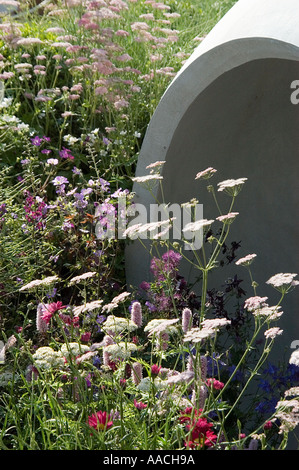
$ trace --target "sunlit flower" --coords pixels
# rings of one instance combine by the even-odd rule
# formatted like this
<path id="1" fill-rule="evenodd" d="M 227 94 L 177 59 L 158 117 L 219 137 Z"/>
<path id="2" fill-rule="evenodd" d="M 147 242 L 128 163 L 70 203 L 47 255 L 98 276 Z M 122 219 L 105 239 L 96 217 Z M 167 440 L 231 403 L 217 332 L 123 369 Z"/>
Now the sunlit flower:
<path id="1" fill-rule="evenodd" d="M 197 174 L 195 178 L 196 179 L 201 179 L 199 178 L 207 179 L 211 178 L 217 170 L 211 167 L 208 167 L 208 168 L 198 173 Z"/>
<path id="2" fill-rule="evenodd" d="M 41 280 L 34 280 L 27 284 L 23 286 L 18 290 L 22 291 L 27 290 L 37 287 L 43 286 L 47 286 L 53 283 L 54 282 L 59 280 L 59 279 L 56 275 L 54 276 L 50 276 L 45 278 Z"/>
<path id="3" fill-rule="evenodd" d="M 84 273 L 78 276 L 73 277 L 69 282 L 69 285 L 71 285 L 79 283 L 82 281 L 84 281 L 93 277 L 96 276 L 97 273 L 95 272 L 86 272 L 88 273 Z"/>
<path id="4" fill-rule="evenodd" d="M 255 254 L 250 254 L 246 256 L 241 258 L 235 262 L 236 265 L 247 266 L 248 266 L 252 263 L 254 259 L 257 255 Z"/>
<path id="5" fill-rule="evenodd" d="M 99 411 L 95 413 L 88 417 L 88 425 L 93 428 L 97 431 L 105 431 L 109 429 L 113 426 L 113 422 L 111 419 L 110 415 L 105 412 L 101 411 Z"/>
<path id="6" fill-rule="evenodd" d="M 229 179 L 218 183 L 218 191 L 224 191 L 228 193 L 229 195 L 234 196 L 238 195 L 243 185 L 247 179 L 248 178 L 241 178 L 237 179 Z"/>

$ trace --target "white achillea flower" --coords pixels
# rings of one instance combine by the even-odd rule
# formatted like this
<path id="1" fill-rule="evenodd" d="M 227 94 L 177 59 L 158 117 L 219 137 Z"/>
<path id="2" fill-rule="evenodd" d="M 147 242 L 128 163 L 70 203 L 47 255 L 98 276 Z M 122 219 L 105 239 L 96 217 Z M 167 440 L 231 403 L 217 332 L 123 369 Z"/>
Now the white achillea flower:
<path id="1" fill-rule="evenodd" d="M 109 345 L 103 348 L 104 352 L 108 353 L 111 360 L 122 359 L 129 359 L 132 353 L 137 351 L 137 347 L 134 343 L 128 342 L 120 342 L 115 344 Z"/>
<path id="2" fill-rule="evenodd" d="M 237 212 L 232 212 L 218 217 L 215 219 L 226 224 L 232 223 L 236 217 L 236 216 L 240 214 Z"/>
<path id="3" fill-rule="evenodd" d="M 117 317 L 113 315 L 109 315 L 106 320 L 102 325 L 103 329 L 109 334 L 118 334 L 127 331 L 131 332 L 137 329 L 138 327 L 132 320 L 124 318 L 125 317 Z"/>
<path id="4" fill-rule="evenodd" d="M 81 313 L 85 313 L 84 312 L 93 310 L 99 308 L 101 308 L 103 300 L 97 300 L 95 301 L 89 302 L 83 305 L 82 305 L 75 307 L 74 306 L 73 312 L 75 316 L 77 316 Z"/>
<path id="5" fill-rule="evenodd" d="M 61 354 L 67 359 L 71 357 L 75 357 L 86 353 L 90 350 L 89 346 L 85 345 L 82 345 L 76 342 L 69 342 L 71 343 L 63 344 L 61 347 Z"/>
<path id="6" fill-rule="evenodd" d="M 73 277 L 69 282 L 69 285 L 72 285 L 80 282 L 87 279 L 94 277 L 97 273 L 95 272 L 86 272 L 88 273 L 84 273 L 81 275 Z"/>
<path id="7" fill-rule="evenodd" d="M 231 321 L 225 318 L 217 318 L 213 319 L 207 319 L 202 322 L 201 325 L 203 328 L 212 329 L 217 329 L 220 327 L 227 326 L 231 324 Z"/>
<path id="8" fill-rule="evenodd" d="M 295 273 L 280 273 L 271 277 L 266 283 L 271 285 L 278 290 L 282 292 L 291 287 L 293 287 L 299 284 L 299 281 L 293 279 L 298 275 Z"/>
<path id="9" fill-rule="evenodd" d="M 162 227 L 166 230 L 170 230 L 171 226 L 172 221 L 176 218 L 170 218 L 169 220 L 165 220 L 161 221 L 145 223 L 146 224 L 141 224 L 141 223 L 133 225 L 129 227 L 123 232 L 123 236 L 127 238 L 127 236 L 132 239 L 137 236 L 145 234 L 147 232 L 154 232 L 158 229 Z"/>
<path id="10" fill-rule="evenodd" d="M 211 178 L 213 175 L 217 170 L 211 167 L 208 167 L 207 169 L 200 172 L 196 175 L 195 179 L 201 179 L 199 178 L 207 179 Z"/>
<path id="11" fill-rule="evenodd" d="M 162 332 L 170 334 L 175 333 L 178 331 L 176 326 L 172 326 L 180 320 L 178 319 L 173 319 L 169 320 L 165 319 L 153 319 L 145 326 L 144 331 L 149 333 L 148 334 L 150 335 L 157 334 L 163 333 Z"/>
<path id="12" fill-rule="evenodd" d="M 260 309 L 256 310 L 253 314 L 263 316 L 268 318 L 268 320 L 275 320 L 281 317 L 283 313 L 284 312 L 280 310 L 281 308 L 282 307 L 272 306 L 274 307 L 265 306 Z"/>
<path id="13" fill-rule="evenodd" d="M 195 232 L 200 230 L 204 227 L 211 225 L 214 221 L 215 220 L 213 220 L 202 219 L 197 221 L 188 223 L 183 229 L 183 232 Z"/>
<path id="14" fill-rule="evenodd" d="M 102 311 L 105 312 L 105 311 L 109 313 L 110 312 L 114 309 L 118 307 L 119 303 L 125 301 L 131 294 L 128 292 L 124 292 L 118 295 L 119 296 L 114 297 L 110 303 L 103 306 Z"/>
<path id="15" fill-rule="evenodd" d="M 284 392 L 285 397 L 291 396 L 295 396 L 299 397 L 299 387 L 293 387 Z"/>
<path id="16" fill-rule="evenodd" d="M 282 330 L 277 327 L 273 327 L 273 328 L 268 329 L 264 334 L 267 339 L 273 339 L 277 336 L 282 334 L 283 332 L 283 330 Z"/>
<path id="17" fill-rule="evenodd" d="M 219 183 L 218 184 L 218 190 L 219 192 L 224 191 L 228 193 L 228 194 L 232 196 L 236 196 L 240 191 L 247 178 L 241 178 L 237 179 L 231 179 L 225 180 Z"/>
<path id="18" fill-rule="evenodd" d="M 44 346 L 46 347 L 41 347 L 37 349 L 37 350 L 33 356 L 34 362 L 37 367 L 41 369 L 48 370 L 54 368 L 59 368 L 64 366 L 64 359 L 61 353 L 62 352 L 58 352 L 54 351 L 51 347 Z"/>
<path id="19" fill-rule="evenodd" d="M 253 262 L 254 258 L 258 255 L 254 254 L 250 254 L 246 256 L 242 258 L 235 262 L 236 265 L 247 266 L 248 266 Z"/>
<path id="20" fill-rule="evenodd" d="M 60 279 L 56 276 L 50 276 L 46 278 L 41 280 L 34 280 L 27 284 L 21 287 L 19 290 L 20 291 L 28 290 L 33 288 L 43 286 L 47 286 L 53 283 L 54 282 L 59 280 Z"/>
<path id="21" fill-rule="evenodd" d="M 292 353 L 290 358 L 289 361 L 290 364 L 294 364 L 294 365 L 299 367 L 299 350 L 297 350 Z"/>
<path id="22" fill-rule="evenodd" d="M 249 298 L 245 301 L 244 308 L 251 312 L 252 312 L 263 307 L 268 306 L 268 305 L 266 302 L 267 299 L 268 301 L 268 297 L 265 297 L 255 296 Z"/>
<path id="23" fill-rule="evenodd" d="M 215 328 L 192 328 L 191 330 L 186 333 L 183 340 L 184 342 L 188 342 L 197 343 L 209 338 L 213 337 L 215 334 Z"/>

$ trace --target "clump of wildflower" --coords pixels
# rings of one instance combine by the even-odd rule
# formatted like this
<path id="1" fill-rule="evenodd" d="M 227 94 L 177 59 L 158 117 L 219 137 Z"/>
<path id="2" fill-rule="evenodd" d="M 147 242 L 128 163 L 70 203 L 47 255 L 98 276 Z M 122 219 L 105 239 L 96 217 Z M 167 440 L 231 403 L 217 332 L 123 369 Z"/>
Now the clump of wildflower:
<path id="1" fill-rule="evenodd" d="M 33 355 L 34 364 L 35 364 L 37 368 L 43 369 L 45 370 L 49 370 L 53 368 L 60 368 L 64 366 L 64 360 L 63 356 L 60 352 L 54 351 L 51 347 L 45 346 L 37 349 L 37 350 Z"/>
<path id="2" fill-rule="evenodd" d="M 105 431 L 109 429 L 113 426 L 113 420 L 112 422 L 110 415 L 106 413 L 108 412 L 99 411 L 95 413 L 88 417 L 88 425 L 97 431 Z"/>

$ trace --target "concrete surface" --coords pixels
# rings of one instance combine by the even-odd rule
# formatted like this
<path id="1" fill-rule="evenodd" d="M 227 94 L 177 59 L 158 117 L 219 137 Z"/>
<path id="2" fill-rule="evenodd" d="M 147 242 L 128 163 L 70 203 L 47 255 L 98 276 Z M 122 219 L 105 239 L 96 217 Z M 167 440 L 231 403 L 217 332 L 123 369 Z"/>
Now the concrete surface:
<path id="1" fill-rule="evenodd" d="M 210 166 L 218 170 L 212 180 L 213 184 L 226 179 L 244 177 L 248 178 L 234 209 L 240 213 L 233 227 L 230 241 L 241 241 L 239 257 L 252 253 L 259 255 L 252 266 L 255 280 L 259 283 L 258 295 L 269 296 L 269 303 L 274 305 L 278 298 L 274 289 L 264 285 L 269 277 L 280 272 L 299 273 L 298 240 L 298 225 L 299 106 L 291 103 L 292 83 L 299 78 L 299 5 L 297 0 L 240 0 L 224 17 L 197 48 L 174 79 L 164 94 L 151 120 L 141 149 L 136 172 L 137 176 L 148 174 L 147 165 L 158 160 L 166 160 L 162 174 L 165 202 L 182 203 L 196 196 L 203 205 L 204 218 L 211 219 L 218 215 L 211 196 L 206 190 L 206 184 L 195 180 L 196 173 Z M 280 355 L 290 356 L 292 341 L 299 340 L 298 288 L 287 296 L 283 306 L 285 314 L 279 324 L 285 333 L 278 342 Z M 150 257 L 138 241 L 128 247 L 126 254 L 127 284 L 138 285 L 149 277 Z M 225 279 L 236 274 L 243 280 L 249 297 L 252 293 L 246 269 L 232 265 L 213 274 L 210 279 L 209 287 L 221 288 Z M 139 185 L 135 183 L 136 201 L 147 206 L 155 200 Z M 224 194 L 220 198 L 224 212 L 229 200 Z M 158 190 L 153 194 L 161 201 L 161 195 Z M 184 267 L 184 275 L 189 276 L 188 268 Z"/>

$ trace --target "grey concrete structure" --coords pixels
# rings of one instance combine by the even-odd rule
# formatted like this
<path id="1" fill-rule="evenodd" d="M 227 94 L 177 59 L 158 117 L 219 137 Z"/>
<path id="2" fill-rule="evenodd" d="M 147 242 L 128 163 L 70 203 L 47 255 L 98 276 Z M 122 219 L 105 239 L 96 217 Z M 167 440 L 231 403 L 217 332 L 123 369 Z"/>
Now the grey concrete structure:
<path id="1" fill-rule="evenodd" d="M 197 48 L 181 69 L 164 94 L 148 127 L 139 157 L 136 176 L 148 174 L 147 165 L 158 160 L 166 160 L 162 174 L 165 202 L 181 203 L 195 197 L 203 204 L 204 218 L 214 219 L 218 214 L 211 196 L 206 190 L 207 184 L 195 179 L 196 173 L 211 166 L 218 170 L 210 182 L 214 184 L 225 179 L 245 177 L 249 178 L 238 198 L 234 210 L 240 213 L 232 228 L 231 241 L 241 241 L 241 248 L 238 252 L 239 257 L 256 252 L 257 257 L 252 267 L 255 279 L 259 284 L 258 295 L 269 297 L 270 304 L 275 304 L 278 298 L 276 291 L 265 284 L 269 277 L 280 272 L 299 273 L 298 238 L 298 225 L 299 113 L 298 94 L 299 81 L 299 0 L 240 0 L 223 18 Z M 291 354 L 291 343 L 299 339 L 298 286 L 286 299 L 283 305 L 284 315 L 279 324 L 285 333 L 278 342 L 280 355 L 285 350 L 287 358 Z M 127 284 L 138 285 L 149 277 L 150 256 L 138 241 L 128 247 L 126 254 Z M 217 270 L 210 278 L 209 287 L 221 288 L 225 279 L 236 274 L 243 280 L 248 296 L 253 295 L 245 268 L 233 265 Z M 135 184 L 136 202 L 149 206 L 155 200 L 139 184 Z M 223 194 L 219 199 L 224 212 L 230 199 Z M 158 186 L 154 196 L 161 200 Z M 184 273 L 188 277 L 189 272 L 186 266 Z"/>

